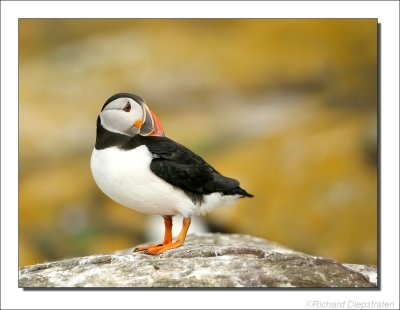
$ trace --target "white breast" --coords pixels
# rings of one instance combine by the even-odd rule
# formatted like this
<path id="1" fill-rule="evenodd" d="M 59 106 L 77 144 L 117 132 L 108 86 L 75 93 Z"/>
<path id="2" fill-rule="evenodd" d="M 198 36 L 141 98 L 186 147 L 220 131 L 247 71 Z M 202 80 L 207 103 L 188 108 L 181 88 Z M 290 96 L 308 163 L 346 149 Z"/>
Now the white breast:
<path id="1" fill-rule="evenodd" d="M 93 149 L 91 160 L 91 168 L 94 179 L 99 188 L 108 196 L 117 202 L 125 206 L 146 214 L 161 215 L 174 215 L 179 213 L 186 217 L 190 217 L 194 213 L 199 213 L 203 214 L 220 205 L 234 201 L 238 197 L 232 196 L 223 196 L 219 193 L 214 193 L 205 197 L 205 203 L 200 206 L 194 204 L 182 190 L 177 189 L 154 174 L 150 169 L 150 164 L 153 157 L 146 146 L 143 145 L 131 150 L 122 150 L 116 147 L 112 147 L 101 150 Z"/>
<path id="2" fill-rule="evenodd" d="M 186 209 L 194 205 L 189 198 L 181 191 L 176 190 L 169 184 L 157 176 L 150 170 L 151 154 L 146 146 L 143 145 L 132 150 L 122 150 L 116 147 L 99 150 L 93 149 L 91 160 L 91 170 L 96 183 L 105 194 L 117 202 L 125 206 L 146 214 L 171 215 L 177 214 L 181 208 Z"/>

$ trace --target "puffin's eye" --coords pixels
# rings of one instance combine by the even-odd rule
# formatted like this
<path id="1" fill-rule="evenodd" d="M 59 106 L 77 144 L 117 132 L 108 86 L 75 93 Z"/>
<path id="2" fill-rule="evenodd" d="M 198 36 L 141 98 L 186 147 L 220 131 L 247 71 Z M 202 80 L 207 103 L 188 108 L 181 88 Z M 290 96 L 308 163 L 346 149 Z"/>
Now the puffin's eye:
<path id="1" fill-rule="evenodd" d="M 129 102 L 124 106 L 123 110 L 126 112 L 129 112 L 131 110 L 131 106 Z"/>

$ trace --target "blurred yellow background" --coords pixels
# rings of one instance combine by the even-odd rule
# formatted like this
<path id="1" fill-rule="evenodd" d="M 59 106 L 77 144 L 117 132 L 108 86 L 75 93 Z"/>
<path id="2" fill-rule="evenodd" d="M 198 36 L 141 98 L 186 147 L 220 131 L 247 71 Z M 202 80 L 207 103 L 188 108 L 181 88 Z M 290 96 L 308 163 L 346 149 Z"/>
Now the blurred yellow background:
<path id="1" fill-rule="evenodd" d="M 273 240 L 296 250 L 337 259 L 343 262 L 377 264 L 377 19 L 69 19 L 19 19 L 19 262 L 20 266 L 69 257 L 111 252 L 145 242 L 162 240 L 162 218 L 157 223 L 161 230 L 155 236 L 148 233 L 154 230 L 149 217 L 118 205 L 101 193 L 92 179 L 89 163 L 95 139 L 95 126 L 98 113 L 106 99 L 117 92 L 132 92 L 143 97 L 162 122 L 167 136 L 191 148 L 224 174 L 239 179 L 244 188 L 256 196 L 252 199 L 243 199 L 237 206 L 218 208 L 204 218 L 203 230 L 250 234 Z"/>

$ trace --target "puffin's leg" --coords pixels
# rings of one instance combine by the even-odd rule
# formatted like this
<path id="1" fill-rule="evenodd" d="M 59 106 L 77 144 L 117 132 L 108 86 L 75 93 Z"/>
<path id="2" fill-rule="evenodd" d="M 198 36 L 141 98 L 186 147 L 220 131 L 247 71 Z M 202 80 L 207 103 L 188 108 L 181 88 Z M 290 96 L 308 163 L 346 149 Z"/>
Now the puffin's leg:
<path id="1" fill-rule="evenodd" d="M 184 218 L 183 220 L 183 224 L 182 229 L 176 241 L 175 242 L 148 249 L 147 254 L 154 255 L 159 254 L 167 250 L 181 246 L 184 243 L 187 232 L 189 228 L 191 222 L 191 218 Z"/>
<path id="2" fill-rule="evenodd" d="M 163 245 L 169 244 L 172 243 L 172 224 L 173 226 L 172 216 L 162 216 L 164 217 L 165 231 Z"/>
<path id="3" fill-rule="evenodd" d="M 163 216 L 164 220 L 165 230 L 164 236 L 164 240 L 162 244 L 151 245 L 135 248 L 134 251 L 135 252 L 148 250 L 152 248 L 160 247 L 164 245 L 169 244 L 172 242 L 172 216 Z"/>

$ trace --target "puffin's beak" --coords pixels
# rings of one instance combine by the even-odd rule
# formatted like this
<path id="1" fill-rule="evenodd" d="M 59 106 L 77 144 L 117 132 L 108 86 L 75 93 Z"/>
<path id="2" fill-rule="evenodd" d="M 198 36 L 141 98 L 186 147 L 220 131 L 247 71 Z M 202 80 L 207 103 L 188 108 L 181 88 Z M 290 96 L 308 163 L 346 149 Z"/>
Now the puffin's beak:
<path id="1" fill-rule="evenodd" d="M 165 134 L 162 126 L 160 122 L 154 113 L 150 110 L 146 104 L 143 105 L 143 106 L 145 113 L 145 115 L 144 120 L 139 133 L 140 135 L 149 136 L 165 136 Z"/>

